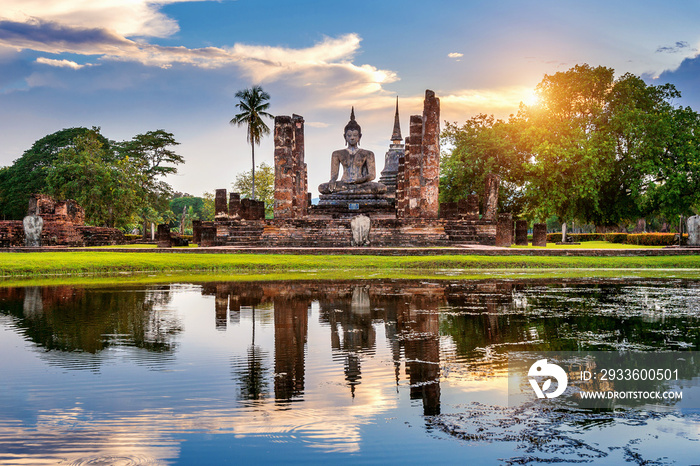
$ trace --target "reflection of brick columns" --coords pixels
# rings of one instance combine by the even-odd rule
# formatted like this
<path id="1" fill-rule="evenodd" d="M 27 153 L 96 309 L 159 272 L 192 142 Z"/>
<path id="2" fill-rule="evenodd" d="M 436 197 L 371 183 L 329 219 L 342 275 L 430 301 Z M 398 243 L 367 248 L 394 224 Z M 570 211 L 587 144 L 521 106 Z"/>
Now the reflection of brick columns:
<path id="1" fill-rule="evenodd" d="M 494 174 L 490 174 L 486 176 L 485 184 L 484 209 L 483 220 L 492 221 L 497 221 L 497 209 L 498 205 L 499 187 L 500 178 Z"/>
<path id="2" fill-rule="evenodd" d="M 528 240 L 527 236 L 528 226 L 527 221 L 523 220 L 517 220 L 515 223 L 515 245 L 523 245 L 528 246 Z"/>
<path id="3" fill-rule="evenodd" d="M 307 300 L 281 297 L 274 297 L 275 346 L 275 371 L 276 375 L 274 383 L 275 398 L 279 401 L 288 400 L 303 394 L 304 390 L 305 361 L 304 352 L 308 330 L 308 308 L 309 304 Z"/>
<path id="4" fill-rule="evenodd" d="M 227 315 L 229 296 L 228 292 L 225 287 L 225 285 L 216 285 L 215 304 L 215 318 L 216 326 L 217 330 L 226 330 L 227 324 Z"/>
<path id="5" fill-rule="evenodd" d="M 440 152 L 439 134 L 440 102 L 433 91 L 427 89 L 425 93 L 424 108 L 422 118 L 422 140 L 421 150 L 422 154 L 421 167 L 421 193 L 420 193 L 422 217 L 427 218 L 438 218 L 439 204 L 438 196 L 439 186 L 439 174 Z"/>
<path id="6" fill-rule="evenodd" d="M 498 219 L 496 237 L 496 246 L 505 247 L 509 247 L 513 242 L 513 222 L 511 213 L 503 213 L 498 215 Z"/>
<path id="7" fill-rule="evenodd" d="M 533 246 L 546 247 L 546 237 L 547 233 L 546 228 L 546 224 L 542 223 L 535 223 L 533 227 L 533 239 L 532 244 Z"/>
<path id="8" fill-rule="evenodd" d="M 435 296 L 414 296 L 410 304 L 403 301 L 397 302 L 397 326 L 403 337 L 404 352 L 406 361 L 406 369 L 411 387 L 410 392 L 411 399 L 423 399 L 424 415 L 436 415 L 440 413 L 440 386 L 439 315 L 437 309 L 442 301 Z M 419 309 L 424 311 L 419 313 L 413 309 Z M 424 310 L 432 310 L 432 312 L 425 312 Z"/>

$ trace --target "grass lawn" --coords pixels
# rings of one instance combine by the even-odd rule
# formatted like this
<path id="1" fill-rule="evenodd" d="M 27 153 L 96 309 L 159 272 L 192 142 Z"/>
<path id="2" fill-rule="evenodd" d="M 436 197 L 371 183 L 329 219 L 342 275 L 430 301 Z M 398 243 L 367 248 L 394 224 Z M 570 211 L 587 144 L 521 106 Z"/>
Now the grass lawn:
<path id="1" fill-rule="evenodd" d="M 700 255 L 639 257 L 497 256 L 460 255 L 450 256 L 402 256 L 285 255 L 265 254 L 200 254 L 126 253 L 91 250 L 82 252 L 0 253 L 0 278 L 5 286 L 10 281 L 41 278 L 63 281 L 72 281 L 77 277 L 105 277 L 113 282 L 136 278 L 142 281 L 146 279 L 163 280 L 166 276 L 179 277 L 197 275 L 208 281 L 216 279 L 266 278 L 271 279 L 352 279 L 375 278 L 411 278 L 432 279 L 534 277 L 618 277 L 622 276 L 700 278 Z"/>

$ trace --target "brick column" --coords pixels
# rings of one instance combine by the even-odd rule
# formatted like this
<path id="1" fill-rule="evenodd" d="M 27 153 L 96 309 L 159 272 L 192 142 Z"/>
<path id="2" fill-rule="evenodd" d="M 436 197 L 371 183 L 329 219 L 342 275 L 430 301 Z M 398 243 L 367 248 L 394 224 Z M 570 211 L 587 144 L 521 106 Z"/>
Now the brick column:
<path id="1" fill-rule="evenodd" d="M 421 216 L 420 208 L 421 208 L 421 155 L 423 125 L 422 115 L 412 115 L 410 118 L 410 133 L 405 165 L 405 192 L 407 204 L 406 207 L 406 217 L 416 218 Z"/>
<path id="2" fill-rule="evenodd" d="M 496 221 L 497 219 L 498 196 L 499 192 L 499 184 L 500 180 L 498 176 L 494 174 L 488 174 L 485 181 L 484 210 L 483 220 L 492 221 Z"/>
<path id="3" fill-rule="evenodd" d="M 294 218 L 306 217 L 308 210 L 307 198 L 306 194 L 308 190 L 307 167 L 305 159 L 304 117 L 294 114 L 292 116 L 294 136 L 292 148 L 294 182 L 292 196 L 293 194 Z"/>
<path id="4" fill-rule="evenodd" d="M 511 213 L 502 213 L 498 215 L 497 231 L 496 236 L 496 246 L 505 247 L 510 247 L 513 242 L 513 222 Z"/>
<path id="5" fill-rule="evenodd" d="M 439 191 L 439 174 L 440 152 L 439 133 L 440 103 L 434 92 L 426 89 L 422 119 L 421 158 L 421 188 L 420 195 L 422 211 L 421 216 L 427 218 L 437 218 L 439 209 L 438 195 Z"/>
<path id="6" fill-rule="evenodd" d="M 227 193 L 227 189 L 216 189 L 215 194 L 215 217 L 224 216 L 228 216 Z"/>
<path id="7" fill-rule="evenodd" d="M 533 239 L 532 244 L 533 246 L 546 247 L 546 236 L 547 238 L 546 224 L 542 223 L 535 223 L 533 227 Z"/>
<path id="8" fill-rule="evenodd" d="M 527 221 L 523 220 L 517 220 L 515 223 L 515 245 L 523 245 L 528 246 L 528 240 L 527 236 L 528 226 Z"/>
<path id="9" fill-rule="evenodd" d="M 471 220 L 479 220 L 479 199 L 478 195 L 474 194 L 470 194 L 467 198 L 467 206 L 465 218 Z"/>
<path id="10" fill-rule="evenodd" d="M 274 165 L 275 171 L 274 194 L 274 218 L 294 218 L 293 199 L 294 186 L 293 147 L 294 134 L 295 130 L 292 118 L 288 116 L 276 116 L 274 120 Z"/>
<path id="11" fill-rule="evenodd" d="M 229 197 L 228 212 L 230 217 L 236 218 L 240 216 L 241 204 L 240 193 L 230 193 Z"/>

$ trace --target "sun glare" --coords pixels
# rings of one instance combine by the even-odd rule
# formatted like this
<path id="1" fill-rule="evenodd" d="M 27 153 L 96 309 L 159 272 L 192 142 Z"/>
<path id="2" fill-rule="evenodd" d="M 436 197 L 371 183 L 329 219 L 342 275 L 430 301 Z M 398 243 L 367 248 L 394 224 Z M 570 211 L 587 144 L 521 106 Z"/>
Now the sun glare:
<path id="1" fill-rule="evenodd" d="M 539 102 L 539 96 L 533 88 L 532 90 L 528 92 L 528 93 L 523 100 L 523 103 L 528 106 L 534 106 L 538 104 Z"/>

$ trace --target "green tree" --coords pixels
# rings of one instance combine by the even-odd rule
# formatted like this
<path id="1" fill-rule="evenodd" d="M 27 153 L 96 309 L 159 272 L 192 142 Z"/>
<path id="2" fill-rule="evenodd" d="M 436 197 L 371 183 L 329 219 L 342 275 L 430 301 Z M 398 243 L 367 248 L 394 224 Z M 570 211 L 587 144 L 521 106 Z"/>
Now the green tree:
<path id="1" fill-rule="evenodd" d="M 74 199 L 85 209 L 86 223 L 113 227 L 122 227 L 128 224 L 132 213 L 139 201 L 139 188 L 142 178 L 137 167 L 126 159 L 113 159 L 112 155 L 105 150 L 97 132 L 93 132 L 75 137 L 73 147 L 64 148 L 59 154 L 53 166 L 47 168 L 46 191 L 57 199 Z"/>
<path id="2" fill-rule="evenodd" d="M 612 68 L 578 65 L 570 70 L 545 77 L 536 90 L 539 96 L 539 103 L 530 107 L 522 106 L 516 120 L 520 128 L 520 148 L 530 161 L 526 185 L 528 201 L 542 219 L 554 214 L 563 220 L 575 218 L 583 222 L 611 226 L 659 212 L 687 211 L 698 199 L 696 186 L 699 172 L 697 114 L 689 109 L 674 108 L 671 101 L 681 95 L 671 84 L 649 86 L 639 77 L 627 73 L 615 80 Z"/>
<path id="3" fill-rule="evenodd" d="M 515 126 L 502 120 L 497 120 L 492 116 L 481 114 L 470 119 L 461 126 L 448 122 L 441 136 L 443 140 L 451 150 L 443 154 L 441 161 L 440 198 L 441 202 L 454 202 L 465 198 L 470 194 L 479 194 L 483 199 L 486 177 L 490 174 L 500 175 L 501 183 L 499 194 L 499 209 L 519 214 L 523 208 L 524 159 L 517 149 L 517 135 L 514 131 Z"/>
<path id="4" fill-rule="evenodd" d="M 11 166 L 0 169 L 0 214 L 7 219 L 22 219 L 27 213 L 29 199 L 32 194 L 46 192 L 46 179 L 50 169 L 56 162 L 61 151 L 74 146 L 76 138 L 92 134 L 102 144 L 103 156 L 113 160 L 115 156 L 110 142 L 99 133 L 99 128 L 76 127 L 63 129 L 39 139 L 19 158 Z"/>
<path id="5" fill-rule="evenodd" d="M 255 181 L 257 180 L 255 176 L 255 162 L 254 149 L 255 145 L 259 145 L 263 136 L 269 134 L 270 130 L 263 120 L 263 117 L 270 118 L 274 116 L 268 113 L 270 95 L 259 86 L 254 86 L 251 88 L 238 91 L 235 96 L 239 101 L 235 106 L 241 111 L 230 120 L 230 124 L 234 124 L 247 127 L 247 142 L 251 144 L 252 167 L 252 182 L 251 198 L 256 199 Z"/>
<path id="6" fill-rule="evenodd" d="M 237 175 L 233 187 L 234 192 L 238 192 L 245 198 L 249 198 L 253 199 L 253 191 L 257 185 L 258 199 L 264 201 L 265 205 L 266 217 L 271 218 L 273 214 L 274 202 L 274 173 L 273 168 L 265 163 L 259 164 L 258 171 L 246 171 Z M 253 182 L 253 172 L 255 175 L 255 182 Z"/>
<path id="7" fill-rule="evenodd" d="M 210 192 L 204 192 L 202 196 L 203 202 L 200 218 L 203 221 L 213 221 L 215 214 L 215 195 Z"/>
<path id="8" fill-rule="evenodd" d="M 151 207 L 160 212 L 169 210 L 168 202 L 172 189 L 162 178 L 168 175 L 177 173 L 176 165 L 184 163 L 184 158 L 170 148 L 179 144 L 175 139 L 173 134 L 162 130 L 156 130 L 137 135 L 132 140 L 123 142 L 119 146 L 120 153 L 131 160 L 137 165 L 142 176 L 141 193 L 141 213 L 145 238 L 148 234 L 148 222 L 146 208 Z"/>

